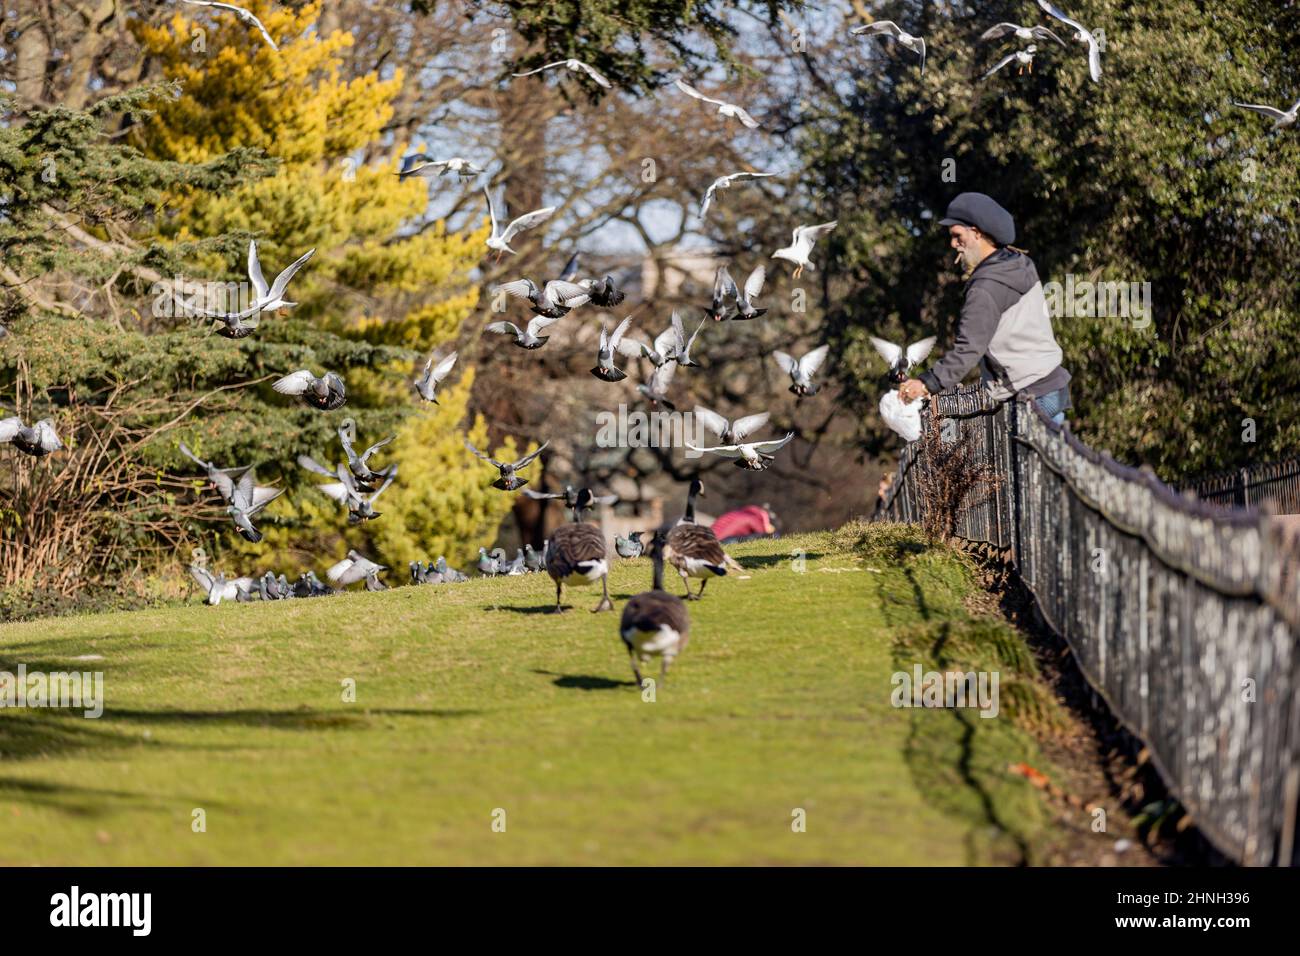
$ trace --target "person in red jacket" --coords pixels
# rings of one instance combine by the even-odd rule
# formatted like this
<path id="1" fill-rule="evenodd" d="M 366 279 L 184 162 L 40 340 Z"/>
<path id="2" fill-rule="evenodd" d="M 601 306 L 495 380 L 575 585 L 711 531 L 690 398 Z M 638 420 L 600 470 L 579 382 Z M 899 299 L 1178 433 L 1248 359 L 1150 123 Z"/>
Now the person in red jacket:
<path id="1" fill-rule="evenodd" d="M 711 527 L 719 541 L 725 543 L 732 541 L 774 535 L 776 531 L 774 516 L 767 506 L 749 505 L 723 514 L 716 519 Z"/>

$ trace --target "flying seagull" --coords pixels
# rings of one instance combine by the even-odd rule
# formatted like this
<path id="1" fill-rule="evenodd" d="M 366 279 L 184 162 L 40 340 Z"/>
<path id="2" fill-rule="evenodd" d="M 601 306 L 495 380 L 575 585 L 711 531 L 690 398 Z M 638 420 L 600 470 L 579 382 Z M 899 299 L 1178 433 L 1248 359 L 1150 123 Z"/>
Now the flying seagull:
<path id="1" fill-rule="evenodd" d="M 1050 16 L 1066 24 L 1075 30 L 1074 39 L 1084 43 L 1088 46 L 1089 71 L 1093 82 L 1099 82 L 1101 77 L 1101 51 L 1100 42 L 1095 34 L 1084 27 L 1077 21 L 1072 19 L 1047 0 L 1037 0 L 1039 7 Z"/>
<path id="2" fill-rule="evenodd" d="M 536 74 L 553 68 L 562 66 L 577 73 L 584 73 L 604 88 L 612 88 L 611 82 L 597 70 L 584 62 L 574 58 L 570 58 L 566 60 L 557 61 L 532 70 L 521 73 L 514 73 L 511 77 L 524 77 Z"/>
<path id="3" fill-rule="evenodd" d="M 450 173 L 463 178 L 468 178 L 484 172 L 483 168 L 462 157 L 454 157 L 442 160 L 435 160 L 424 154 L 416 154 L 405 157 L 401 168 L 398 172 L 399 179 L 405 179 L 413 175 L 431 175 L 444 176 Z"/>
<path id="4" fill-rule="evenodd" d="M 892 36 L 899 44 L 920 55 L 920 71 L 923 76 L 926 53 L 926 45 L 924 39 L 918 36 L 913 36 L 905 32 L 895 22 L 888 20 L 883 20 L 851 28 L 850 34 L 857 36 Z"/>
<path id="5" fill-rule="evenodd" d="M 1300 99 L 1285 112 L 1271 106 L 1256 104 L 1247 104 L 1233 101 L 1234 106 L 1259 113 L 1275 120 L 1274 129 L 1290 127 L 1295 124 L 1300 113 Z"/>
<path id="6" fill-rule="evenodd" d="M 831 221 L 815 226 L 799 226 L 794 229 L 792 244 L 776 251 L 771 257 L 785 259 L 796 264 L 797 268 L 793 274 L 796 279 L 800 276 L 804 268 L 814 268 L 809 259 L 815 241 L 828 233 L 836 227 L 838 221 Z"/>
<path id="7" fill-rule="evenodd" d="M 296 371 L 277 380 L 272 386 L 277 392 L 298 397 L 305 403 L 315 408 L 327 411 L 337 410 L 346 403 L 345 381 L 335 373 L 327 371 L 323 377 L 318 378 L 306 369 Z"/>
<path id="8" fill-rule="evenodd" d="M 987 79 L 1000 70 L 1013 62 L 1019 62 L 1018 76 L 1027 70 L 1032 73 L 1032 65 L 1037 47 L 1032 44 L 1022 51 L 1016 51 L 1006 56 L 993 67 L 984 74 L 983 79 Z"/>
<path id="9" fill-rule="evenodd" d="M 797 361 L 787 353 L 778 350 L 773 353 L 776 363 L 791 377 L 792 383 L 789 389 L 792 393 L 800 397 L 815 395 L 819 388 L 812 381 L 812 377 L 823 363 L 829 351 L 829 345 L 823 345 L 808 352 Z"/>
<path id="10" fill-rule="evenodd" d="M 435 363 L 434 357 L 430 357 L 426 363 L 422 376 L 413 382 L 420 397 L 426 401 L 439 404 L 437 400 L 436 389 L 449 374 L 457 359 L 459 353 L 454 352 Z"/>
<path id="11" fill-rule="evenodd" d="M 10 443 L 21 452 L 34 457 L 41 457 L 64 448 L 56 433 L 52 420 L 46 419 L 38 421 L 31 427 L 26 426 L 20 417 L 11 417 L 0 421 L 0 444 Z"/>
<path id="12" fill-rule="evenodd" d="M 732 187 L 732 183 L 774 176 L 777 174 L 754 172 L 739 172 L 719 177 L 707 189 L 699 214 L 699 219 L 703 221 L 717 189 L 726 189 Z"/>
<path id="13" fill-rule="evenodd" d="M 536 227 L 550 217 L 558 207 L 546 207 L 530 212 L 511 221 L 503 232 L 498 233 L 499 223 L 494 210 L 489 190 L 485 186 L 483 191 L 487 201 L 491 224 L 491 234 L 486 241 L 487 246 L 498 253 L 498 260 L 503 252 L 516 253 L 508 244 L 519 232 Z"/>
<path id="14" fill-rule="evenodd" d="M 239 19 L 250 25 L 256 26 L 272 49 L 278 52 L 279 48 L 264 26 L 258 18 L 248 10 L 235 5 L 214 0 L 182 0 L 192 5 L 224 9 L 234 12 Z"/>
<path id="15" fill-rule="evenodd" d="M 1013 34 L 1018 39 L 1025 41 L 1034 41 L 1053 40 L 1062 46 L 1066 46 L 1065 42 L 1051 30 L 1046 27 L 1039 25 L 1027 27 L 1008 22 L 1002 22 L 988 29 L 978 38 L 982 41 L 989 41 Z"/>
<path id="16" fill-rule="evenodd" d="M 676 85 L 681 91 L 694 98 L 718 106 L 717 112 L 725 117 L 738 119 L 744 126 L 750 129 L 755 129 L 759 127 L 759 123 L 746 111 L 741 106 L 708 97 L 692 86 L 680 79 L 676 79 Z"/>
<path id="17" fill-rule="evenodd" d="M 706 452 L 733 459 L 735 466 L 755 471 L 765 470 L 774 459 L 773 453 L 788 444 L 794 435 L 791 431 L 783 439 L 710 447 L 697 447 L 689 442 L 685 443 L 686 447 L 698 452 Z"/>
<path id="18" fill-rule="evenodd" d="M 466 439 L 464 444 L 474 455 L 498 468 L 501 476 L 491 484 L 501 490 L 514 491 L 527 484 L 527 479 L 519 478 L 515 473 L 531 463 L 549 444 L 549 440 L 532 452 L 513 462 L 507 463 L 499 461 L 481 452 Z"/>
<path id="19" fill-rule="evenodd" d="M 889 367 L 889 378 L 894 382 L 900 384 L 908 378 L 912 368 L 920 365 L 930 353 L 937 340 L 933 335 L 908 346 L 906 350 L 895 344 L 873 336 L 869 336 L 870 342 L 886 362 Z"/>
<path id="20" fill-rule="evenodd" d="M 296 302 L 286 300 L 284 296 L 289 282 L 314 253 L 314 247 L 281 272 L 268 288 L 258 256 L 255 240 L 250 240 L 247 264 L 249 279 L 254 287 L 255 299 L 249 307 L 236 313 L 214 313 L 196 309 L 204 317 L 221 320 L 229 326 L 232 320 L 242 320 L 264 311 L 275 312 L 296 306 Z M 233 334 L 228 337 L 238 338 L 248 335 L 246 331 L 241 334 Z"/>

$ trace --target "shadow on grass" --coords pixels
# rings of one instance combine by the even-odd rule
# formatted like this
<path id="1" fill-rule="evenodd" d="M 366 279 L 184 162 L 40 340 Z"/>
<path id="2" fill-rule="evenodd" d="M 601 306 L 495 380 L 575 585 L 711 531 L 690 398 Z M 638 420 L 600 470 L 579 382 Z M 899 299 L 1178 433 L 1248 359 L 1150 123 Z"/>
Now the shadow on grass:
<path id="1" fill-rule="evenodd" d="M 247 710 L 168 710 L 152 711 L 111 708 L 104 715 L 114 719 L 164 724 L 217 724 L 287 730 L 313 730 L 354 729 L 368 727 L 370 718 L 395 716 L 428 717 L 442 719 L 474 715 L 481 712 L 473 709 L 433 709 L 427 710 L 405 709 L 369 708 L 356 713 L 345 713 L 340 711 L 251 709 Z"/>
<path id="2" fill-rule="evenodd" d="M 792 561 L 796 558 L 793 552 L 766 555 L 745 555 L 735 558 L 746 570 L 750 570 L 778 566 Z M 801 556 L 806 560 L 817 560 L 825 555 L 821 552 L 806 552 Z"/>
<path id="3" fill-rule="evenodd" d="M 592 675 L 559 675 L 549 671 L 533 669 L 532 673 L 556 678 L 552 682 L 555 686 L 566 689 L 575 689 L 587 691 L 598 690 L 609 690 L 624 687 L 637 687 L 636 682 L 629 680 L 623 681 Z"/>

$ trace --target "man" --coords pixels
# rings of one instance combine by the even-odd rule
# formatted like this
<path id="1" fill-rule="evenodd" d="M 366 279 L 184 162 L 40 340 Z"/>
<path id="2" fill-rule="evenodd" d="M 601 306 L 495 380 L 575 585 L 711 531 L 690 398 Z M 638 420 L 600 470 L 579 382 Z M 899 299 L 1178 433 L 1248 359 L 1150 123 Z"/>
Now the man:
<path id="1" fill-rule="evenodd" d="M 905 403 L 956 386 L 978 362 L 982 379 L 999 402 L 1023 391 L 1056 423 L 1062 423 L 1071 404 L 1069 389 L 1070 373 L 1060 364 L 1063 354 L 1054 337 L 1044 294 L 1034 263 L 1027 255 L 1009 246 L 1016 236 L 1013 217 L 990 197 L 980 193 L 962 193 L 953 200 L 940 224 L 949 228 L 951 247 L 957 251 L 968 275 L 955 345 L 928 371 L 899 385 L 899 398 Z"/>

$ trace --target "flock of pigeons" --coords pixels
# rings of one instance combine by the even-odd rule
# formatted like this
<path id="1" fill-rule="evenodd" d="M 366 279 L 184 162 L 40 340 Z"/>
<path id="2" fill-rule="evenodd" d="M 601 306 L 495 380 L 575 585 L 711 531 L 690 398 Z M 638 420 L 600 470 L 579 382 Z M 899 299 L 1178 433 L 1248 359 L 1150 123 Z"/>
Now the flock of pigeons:
<path id="1" fill-rule="evenodd" d="M 683 579 L 686 600 L 701 598 L 708 580 L 740 569 L 710 529 L 695 523 L 693 507 L 703 487 L 698 478 L 691 483 L 683 516 L 673 527 L 656 530 L 648 552 L 653 561 L 653 589 L 628 600 L 619 627 L 639 685 L 642 665 L 651 657 L 661 657 L 663 673 L 686 644 L 690 623 L 683 599 L 663 591 L 663 564 L 670 563 Z M 706 323 L 755 320 L 768 311 L 758 305 L 768 273 L 759 263 L 738 286 L 725 264 L 718 269 L 705 318 L 689 337 L 678 313 L 650 342 L 633 334 L 631 314 L 612 328 L 602 324 L 593 376 L 614 384 L 628 378 L 618 359 L 648 360 L 653 370 L 638 390 L 651 406 L 676 410 L 667 393 L 678 368 L 698 367 L 691 350 Z M 536 498 L 563 498 L 574 520 L 558 527 L 539 554 L 528 544 L 511 561 L 501 549 L 480 551 L 478 570 L 488 576 L 547 572 L 556 584 L 556 611 L 562 611 L 563 585 L 601 582 L 602 599 L 594 611 L 612 610 L 607 581 L 611 561 L 602 532 L 582 517 L 595 504 L 615 501 L 612 495 L 599 500 L 588 488 L 561 493 L 523 492 Z M 583 305 L 612 310 L 626 298 L 612 277 L 580 278 L 576 253 L 559 276 L 539 286 L 527 276 L 494 287 L 495 294 L 525 301 L 533 315 L 523 328 L 508 320 L 491 323 L 486 329 L 529 351 L 543 348 L 550 337 L 543 332 Z M 353 525 L 380 517 L 374 503 L 397 477 L 397 464 L 374 468 L 370 458 L 394 439 L 390 436 L 357 453 L 355 423 L 348 418 L 338 428 L 343 457 L 332 469 L 303 454 L 299 466 L 328 480 L 315 488 L 344 508 Z M 267 284 L 254 241 L 248 245 L 247 270 L 254 301 L 234 311 L 208 310 L 195 299 L 185 304 L 192 313 L 216 322 L 219 335 L 236 340 L 254 334 L 263 313 L 278 313 L 297 304 L 286 298 L 289 283 L 316 251 L 308 250 Z M 201 459 L 182 443 L 180 450 L 198 466 L 221 497 L 239 534 L 252 543 L 263 539 L 253 520 L 284 491 L 257 484 L 252 466 L 223 468 Z M 212 605 L 224 600 L 283 600 L 335 593 L 309 570 L 291 585 L 284 574 L 228 579 L 197 559 L 189 569 Z M 731 458 L 739 467 L 763 471 L 794 435 L 756 442 L 751 436 L 770 420 L 767 412 L 730 421 L 698 405 L 693 412 L 722 444 L 689 449 Z M 347 402 L 346 385 L 339 374 L 299 369 L 274 381 L 273 389 L 325 412 L 337 410 Z M 1031 44 L 1002 58 L 985 76 L 1015 63 L 1031 72 L 1037 42 L 1067 43 L 1047 27 L 1002 22 L 983 32 L 981 41 L 1013 37 Z M 497 257 L 515 253 L 511 241 L 552 217 L 557 207 L 538 208 L 501 225 L 489 189 L 483 188 L 491 229 L 485 247 Z M 0 440 L 29 455 L 43 456 L 63 448 L 50 419 L 27 426 L 18 416 L 0 420 Z M 797 398 L 817 393 L 815 377 L 828 355 L 828 345 L 796 357 L 778 350 L 773 356 Z M 338 589 L 362 582 L 372 591 L 386 588 L 378 576 L 388 569 L 353 550 L 325 574 Z M 794 228 L 791 243 L 770 256 L 793 263 L 795 279 L 809 268 L 815 243 L 838 225 L 834 221 Z M 475 177 L 486 170 L 462 157 L 437 159 L 422 154 L 407 157 L 397 175 Z M 1087 46 L 1090 79 L 1100 82 L 1103 39 L 1045 0 L 1036 1 L 1049 16 L 1071 27 L 1073 39 Z M 466 442 L 469 451 L 499 470 L 493 487 L 514 492 L 528 483 L 517 474 L 539 456 L 548 443 L 510 463 L 495 460 Z M 458 355 L 431 356 L 413 385 L 420 399 L 437 404 L 437 388 L 452 371 Z M 918 55 L 924 72 L 926 42 L 886 20 L 851 28 L 853 36 L 888 37 Z M 923 359 L 934 339 L 904 349 L 873 338 L 896 380 Z M 740 105 L 711 97 L 678 78 L 677 90 L 753 130 L 761 125 Z M 466 581 L 441 555 L 434 563 L 411 562 L 411 582 L 420 584 Z M 719 177 L 707 188 L 698 215 L 703 221 L 719 190 L 778 174 L 744 170 Z M 575 58 L 512 75 L 525 77 L 562 67 L 608 88 L 613 85 L 598 70 Z M 246 9 L 212 0 L 183 0 L 188 4 L 228 10 L 259 30 L 271 49 L 279 49 L 261 22 Z M 1300 104 L 1284 112 L 1261 104 L 1233 104 L 1274 118 L 1278 127 L 1294 125 Z M 646 552 L 639 533 L 615 542 L 618 555 L 632 559 Z M 702 580 L 698 593 L 692 593 L 689 580 Z"/>

